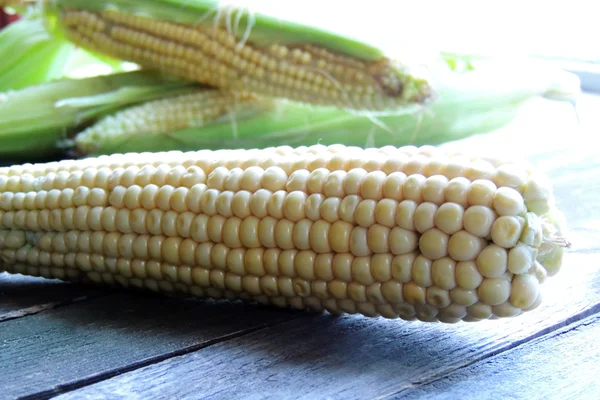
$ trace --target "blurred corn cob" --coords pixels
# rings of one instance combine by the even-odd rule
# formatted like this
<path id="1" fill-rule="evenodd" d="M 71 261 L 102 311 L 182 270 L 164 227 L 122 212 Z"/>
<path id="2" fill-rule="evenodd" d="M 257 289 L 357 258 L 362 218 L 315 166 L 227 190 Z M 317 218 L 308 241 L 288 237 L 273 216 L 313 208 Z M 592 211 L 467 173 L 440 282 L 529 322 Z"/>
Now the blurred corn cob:
<path id="1" fill-rule="evenodd" d="M 59 145 L 62 140 L 101 116 L 107 115 L 127 106 L 167 96 L 186 93 L 197 90 L 198 86 L 153 72 L 132 72 L 93 77 L 79 80 L 65 79 L 40 85 L 32 86 L 16 91 L 0 93 L 0 156 L 4 159 L 42 158 L 56 156 L 60 150 Z"/>
<path id="2" fill-rule="evenodd" d="M 47 0 L 49 14 L 57 18 L 59 30 L 74 42 L 88 49 L 155 69 L 159 69 L 184 78 L 223 89 L 272 97 L 278 97 L 315 105 L 335 106 L 358 110 L 379 111 L 402 110 L 410 105 L 423 104 L 432 98 L 432 90 L 427 80 L 417 76 L 406 66 L 391 59 L 379 49 L 365 43 L 310 26 L 280 20 L 270 16 L 231 6 L 227 7 L 218 2 L 203 0 L 136 1 L 118 0 L 95 2 L 76 0 Z"/>
<path id="3" fill-rule="evenodd" d="M 420 114 L 405 113 L 382 115 L 376 117 L 334 107 L 317 107 L 287 100 L 258 97 L 239 103 L 227 101 L 227 95 L 215 94 L 214 89 L 179 98 L 168 98 L 133 107 L 106 117 L 77 135 L 74 143 L 80 156 L 124 152 L 263 147 L 285 145 L 295 146 L 339 143 L 358 146 L 375 146 L 415 144 L 436 144 L 494 130 L 506 125 L 515 117 L 525 102 L 539 96 L 545 96 L 562 100 L 572 99 L 577 92 L 579 82 L 572 75 L 556 69 L 534 65 L 503 65 L 493 61 L 470 64 L 464 70 L 455 65 L 462 59 L 454 55 L 451 69 L 445 69 L 442 62 L 435 67 L 439 98 Z"/>

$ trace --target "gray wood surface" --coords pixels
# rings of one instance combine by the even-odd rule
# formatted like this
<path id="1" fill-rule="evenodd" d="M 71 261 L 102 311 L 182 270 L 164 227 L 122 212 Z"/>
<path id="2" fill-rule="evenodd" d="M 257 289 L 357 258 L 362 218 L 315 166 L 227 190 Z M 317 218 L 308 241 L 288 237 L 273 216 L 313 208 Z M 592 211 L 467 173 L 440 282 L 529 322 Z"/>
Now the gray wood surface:
<path id="1" fill-rule="evenodd" d="M 600 315 L 595 315 L 551 334 L 529 342 L 499 355 L 471 365 L 467 368 L 461 369 L 439 380 L 431 381 L 421 385 L 416 385 L 402 394 L 401 399 L 412 400 L 425 398 L 430 400 L 471 399 L 491 400 L 502 399 L 561 399 L 559 400 L 597 398 L 600 391 L 600 347 Z"/>
<path id="2" fill-rule="evenodd" d="M 58 280 L 49 280 L 41 278 L 18 275 L 12 275 L 5 273 L 0 273 L 0 322 L 11 319 L 22 317 L 61 306 L 73 302 L 82 301 L 93 296 L 99 296 L 106 292 L 87 287 L 86 288 L 62 282 Z"/>
<path id="3" fill-rule="evenodd" d="M 358 316 L 338 317 L 285 311 L 236 303 L 182 301 L 147 295 L 99 291 L 81 299 L 77 288 L 54 282 L 27 282 L 0 278 L 0 398 L 19 398 L 108 399 L 196 398 L 217 399 L 293 399 L 482 398 L 598 398 L 599 334 L 600 293 L 600 147 L 590 143 L 600 134 L 600 98 L 587 96 L 580 106 L 583 129 L 576 129 L 570 108 L 552 103 L 532 104 L 512 126 L 490 135 L 474 137 L 445 146 L 460 150 L 507 154 L 528 160 L 551 175 L 559 207 L 565 212 L 570 227 L 569 238 L 574 247 L 566 254 L 563 271 L 544 285 L 545 301 L 538 310 L 514 319 L 450 325 L 371 319 Z M 1 319 L 5 315 L 34 307 L 31 315 Z M 61 307 L 34 308 L 57 302 Z"/>
<path id="4" fill-rule="evenodd" d="M 73 388 L 190 351 L 292 318 L 300 313 L 235 303 L 183 301 L 156 296 L 134 295 L 120 293 L 52 310 L 27 317 L 0 323 L 0 385 L 3 396 L 14 397 L 36 394 L 45 396 L 54 392 Z"/>

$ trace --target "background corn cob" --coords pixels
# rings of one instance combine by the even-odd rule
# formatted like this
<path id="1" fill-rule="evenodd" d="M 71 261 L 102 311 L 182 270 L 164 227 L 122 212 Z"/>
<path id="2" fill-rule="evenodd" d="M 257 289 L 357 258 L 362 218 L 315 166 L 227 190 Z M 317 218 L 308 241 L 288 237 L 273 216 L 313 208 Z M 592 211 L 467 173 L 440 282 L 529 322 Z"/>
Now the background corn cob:
<path id="1" fill-rule="evenodd" d="M 319 145 L 299 148 L 284 147 L 246 150 L 128 154 L 0 169 L 0 270 L 77 281 L 142 288 L 162 292 L 204 297 L 253 300 L 282 307 L 306 308 L 412 320 L 453 322 L 515 316 L 539 306 L 541 299 L 540 284 L 559 269 L 564 245 L 560 213 L 555 207 L 551 189 L 542 176 L 524 166 L 500 160 L 443 153 L 433 147 L 371 148 Z"/>
<path id="2" fill-rule="evenodd" d="M 550 67 L 529 63 L 507 64 L 494 60 L 474 62 L 462 67 L 455 65 L 464 60 L 461 56 L 447 56 L 433 65 L 431 74 L 438 90 L 438 98 L 419 113 L 394 113 L 376 116 L 340 109 L 336 107 L 314 106 L 288 100 L 259 97 L 242 102 L 229 102 L 231 94 L 221 95 L 211 89 L 193 94 L 194 102 L 187 104 L 186 97 L 162 99 L 121 111 L 117 114 L 106 117 L 77 135 L 74 141 L 78 155 L 93 155 L 126 152 L 266 147 L 284 145 L 299 146 L 317 143 L 367 146 L 436 144 L 498 129 L 511 122 L 526 102 L 539 96 L 574 101 L 579 89 L 579 81 L 570 74 Z M 453 67 L 448 69 L 444 61 L 453 61 Z"/>
<path id="3" fill-rule="evenodd" d="M 404 109 L 409 105 L 422 104 L 431 99 L 431 89 L 427 80 L 416 76 L 405 66 L 389 58 L 380 50 L 365 43 L 305 25 L 279 20 L 270 16 L 239 8 L 221 6 L 219 2 L 202 0 L 188 1 L 140 1 L 116 0 L 101 2 L 70 0 L 53 0 L 49 5 L 50 15 L 57 18 L 60 30 L 75 43 L 89 49 L 152 68 L 160 69 L 188 79 L 219 88 L 293 100 L 316 105 L 331 105 L 355 110 L 386 111 Z"/>
<path id="4" fill-rule="evenodd" d="M 187 93 L 197 90 L 199 86 L 156 73 L 135 71 L 94 77 L 83 80 L 65 79 L 59 81 L 27 87 L 23 89 L 0 94 L 0 157 L 7 159 L 33 159 L 57 157 L 62 150 L 59 145 L 63 139 L 68 138 L 74 128 L 83 126 L 99 117 L 112 113 L 126 106 L 166 96 Z"/>

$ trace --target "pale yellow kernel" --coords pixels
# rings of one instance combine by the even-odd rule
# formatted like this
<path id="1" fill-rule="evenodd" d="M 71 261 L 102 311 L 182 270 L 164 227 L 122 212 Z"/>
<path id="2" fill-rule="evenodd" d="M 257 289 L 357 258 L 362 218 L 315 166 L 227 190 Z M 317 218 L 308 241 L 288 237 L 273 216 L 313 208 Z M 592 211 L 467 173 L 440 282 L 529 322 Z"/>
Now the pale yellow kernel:
<path id="1" fill-rule="evenodd" d="M 444 257 L 448 254 L 448 247 L 449 235 L 436 228 L 429 230 L 422 235 L 419 240 L 419 247 L 421 252 L 427 257 L 434 260 Z"/>
<path id="2" fill-rule="evenodd" d="M 289 192 L 283 191 L 278 191 L 273 193 L 267 203 L 267 211 L 270 216 L 274 218 L 280 219 L 284 217 L 283 212 L 283 203 L 288 193 Z"/>
<path id="3" fill-rule="evenodd" d="M 260 279 L 260 286 L 263 293 L 268 296 L 272 297 L 279 296 L 278 282 L 277 277 L 271 276 L 261 276 Z"/>
<path id="4" fill-rule="evenodd" d="M 401 283 L 394 281 L 388 281 L 381 284 L 381 292 L 383 296 L 389 303 L 394 304 L 400 304 L 404 302 L 403 292 L 403 288 Z"/>
<path id="5" fill-rule="evenodd" d="M 488 319 L 492 316 L 492 309 L 490 305 L 485 304 L 481 302 L 478 302 L 474 304 L 467 307 L 467 315 L 472 318 L 479 320 L 483 320 Z"/>
<path id="6" fill-rule="evenodd" d="M 223 230 L 225 223 L 228 220 L 224 217 L 219 215 L 215 215 L 210 217 L 207 224 L 207 230 L 209 239 L 215 243 L 221 243 L 223 240 Z"/>
<path id="7" fill-rule="evenodd" d="M 461 261 L 456 264 L 455 273 L 456 281 L 459 286 L 464 289 L 470 290 L 475 289 L 480 285 L 483 280 L 483 276 L 481 274 L 478 269 L 475 261 Z"/>
<path id="8" fill-rule="evenodd" d="M 305 169 L 297 169 L 290 175 L 286 184 L 285 190 L 289 192 L 294 191 L 300 191 L 307 192 L 307 182 L 310 175 L 309 171 Z"/>
<path id="9" fill-rule="evenodd" d="M 360 195 L 362 183 L 364 179 L 368 173 L 365 169 L 361 168 L 353 168 L 347 173 L 344 180 L 343 185 L 344 192 L 348 195 Z"/>
<path id="10" fill-rule="evenodd" d="M 321 210 L 322 204 L 325 200 L 325 197 L 321 194 L 310 194 L 306 200 L 304 208 L 304 212 L 306 217 L 312 221 L 316 221 L 322 218 L 321 215 Z"/>
<path id="11" fill-rule="evenodd" d="M 329 169 L 333 171 L 328 175 L 323 188 L 323 192 L 325 196 L 329 198 L 333 197 L 337 197 L 342 198 L 345 194 L 343 187 L 343 182 L 346 176 L 346 171 L 339 169 L 337 170 Z M 331 162 L 329 163 L 333 163 L 333 157 Z"/>
<path id="12" fill-rule="evenodd" d="M 245 170 L 240 180 L 240 190 L 246 190 L 250 192 L 254 192 L 260 189 L 261 187 L 262 176 L 264 175 L 264 170 L 257 166 L 251 166 Z"/>
<path id="13" fill-rule="evenodd" d="M 242 279 L 242 287 L 244 291 L 252 295 L 261 295 L 260 280 L 260 278 L 255 276 L 243 276 Z"/>
<path id="14" fill-rule="evenodd" d="M 184 187 L 177 187 L 172 193 L 170 199 L 170 209 L 176 212 L 181 213 L 188 211 L 188 208 L 186 203 L 187 195 L 189 189 Z"/>
<path id="15" fill-rule="evenodd" d="M 382 171 L 372 171 L 367 174 L 364 178 L 361 187 L 360 196 L 365 199 L 380 200 L 383 198 L 383 189 L 385 181 L 387 175 Z"/>
<path id="16" fill-rule="evenodd" d="M 347 298 L 348 294 L 347 293 L 347 284 L 348 283 L 337 280 L 332 280 L 327 283 L 327 286 L 330 293 L 334 298 L 339 299 L 343 299 Z"/>
<path id="17" fill-rule="evenodd" d="M 266 273 L 264 261 L 264 256 L 265 250 L 262 248 L 255 248 L 246 250 L 244 257 L 244 263 L 246 271 L 251 274 L 257 276 L 262 276 Z"/>
<path id="18" fill-rule="evenodd" d="M 411 303 L 409 304 L 415 305 L 422 304 L 420 305 L 426 304 L 426 288 L 421 287 L 416 283 L 412 281 L 403 284 L 403 296 L 406 302 Z"/>
<path id="19" fill-rule="evenodd" d="M 496 173 L 493 179 L 495 184 L 499 187 L 509 187 L 519 191 L 523 188 L 528 177 L 528 173 L 522 166 L 515 164 L 503 164 L 496 169 Z"/>
<path id="20" fill-rule="evenodd" d="M 442 321 L 442 318 L 448 318 L 451 320 L 459 320 L 464 319 L 467 315 L 467 308 L 465 305 L 455 304 L 451 304 L 441 310 L 438 316 Z"/>
<path id="21" fill-rule="evenodd" d="M 353 280 L 364 285 L 369 285 L 375 282 L 371 273 L 371 267 L 370 265 L 371 257 L 355 257 L 352 262 L 351 269 L 351 276 Z"/>
<path id="22" fill-rule="evenodd" d="M 115 226 L 117 231 L 123 233 L 131 233 L 133 232 L 130 221 L 131 219 L 131 210 L 127 209 L 121 209 L 117 211 L 115 218 Z"/>
<path id="23" fill-rule="evenodd" d="M 87 216 L 87 223 L 91 230 L 96 231 L 100 231 L 103 229 L 102 218 L 104 208 L 100 207 L 95 207 L 90 210 Z M 39 214 L 42 216 L 42 213 Z M 41 226 L 44 228 L 44 225 Z"/>
<path id="24" fill-rule="evenodd" d="M 288 176 L 286 172 L 281 168 L 276 166 L 272 166 L 267 168 L 262 176 L 261 187 L 270 191 L 275 192 L 279 190 L 283 190 L 286 188 L 286 184 L 288 180 Z"/>
<path id="25" fill-rule="evenodd" d="M 279 294 L 286 297 L 292 297 L 296 296 L 295 289 L 294 291 L 293 284 L 293 279 L 288 277 L 279 277 L 277 282 Z"/>
<path id="26" fill-rule="evenodd" d="M 141 206 L 148 210 L 152 210 L 157 207 L 156 203 L 156 199 L 158 194 L 159 188 L 158 186 L 151 184 L 153 185 L 148 185 L 143 188 L 140 196 L 140 200 Z"/>
<path id="27" fill-rule="evenodd" d="M 222 243 L 216 243 L 212 248 L 210 254 L 210 260 L 212 267 L 220 269 L 227 269 L 227 256 L 230 249 Z"/>
<path id="28" fill-rule="evenodd" d="M 524 200 L 520 193 L 514 189 L 506 187 L 500 187 L 495 193 L 493 199 L 493 207 L 497 214 L 501 216 L 513 216 L 521 214 L 525 211 L 525 205 Z"/>
<path id="29" fill-rule="evenodd" d="M 241 236 L 240 229 L 242 222 L 240 218 L 235 217 L 231 217 L 226 220 L 223 226 L 223 243 L 227 246 L 231 248 L 237 248 L 242 246 Z"/>
<path id="30" fill-rule="evenodd" d="M 492 226 L 497 217 L 496 213 L 491 209 L 486 206 L 476 205 L 468 208 L 464 214 L 463 221 L 464 229 L 474 235 L 484 238 L 489 236 L 491 232 Z"/>
<path id="31" fill-rule="evenodd" d="M 231 200 L 230 205 L 232 214 L 240 218 L 246 218 L 251 215 L 250 204 L 251 197 L 251 193 L 247 191 L 239 191 L 234 194 Z"/>
<path id="32" fill-rule="evenodd" d="M 508 252 L 508 260 L 507 265 L 508 271 L 514 274 L 524 274 L 533 267 L 535 261 L 538 253 L 536 249 L 530 246 L 523 244 L 519 243 Z"/>
<path id="33" fill-rule="evenodd" d="M 310 238 L 310 230 L 312 226 L 313 222 L 307 219 L 303 219 L 295 223 L 292 235 L 293 235 L 293 240 L 295 247 L 301 250 L 306 250 L 311 249 Z"/>
<path id="34" fill-rule="evenodd" d="M 426 295 L 426 300 L 428 304 L 439 309 L 449 306 L 451 302 L 450 295 L 448 291 L 437 286 L 432 286 L 427 288 Z"/>
<path id="35" fill-rule="evenodd" d="M 292 221 L 284 219 L 279 220 L 275 226 L 274 233 L 275 241 L 278 247 L 285 249 L 291 249 L 295 248 L 293 238 L 293 234 L 295 223 Z"/>
<path id="36" fill-rule="evenodd" d="M 390 173 L 386 178 L 383 185 L 383 197 L 391 199 L 398 201 L 404 200 L 403 193 L 403 186 L 406 179 L 406 174 L 398 171 Z"/>
<path id="37" fill-rule="evenodd" d="M 355 226 L 352 230 L 350 234 L 350 252 L 356 256 L 369 256 L 372 252 L 368 245 L 368 232 L 367 228 Z"/>
<path id="38" fill-rule="evenodd" d="M 329 232 L 330 236 L 329 240 L 332 250 L 337 253 L 346 253 L 350 251 L 350 239 L 353 225 L 347 222 L 343 221 L 337 221 L 332 224 Z"/>
<path id="39" fill-rule="evenodd" d="M 207 177 L 207 186 L 212 189 L 224 190 L 224 183 L 229 174 L 229 170 L 226 167 L 220 166 L 214 169 Z"/>
<path id="40" fill-rule="evenodd" d="M 315 168 L 310 174 L 307 181 L 307 191 L 309 194 L 318 193 L 324 193 L 324 186 L 328 176 L 331 172 L 325 168 Z"/>
<path id="41" fill-rule="evenodd" d="M 369 303 L 376 305 L 382 305 L 387 303 L 387 302 L 382 292 L 382 286 L 380 282 L 376 282 L 371 284 L 366 287 L 366 296 Z"/>
<path id="42" fill-rule="evenodd" d="M 349 298 L 353 301 L 357 303 L 363 302 L 367 301 L 366 288 L 365 286 L 357 282 L 349 282 L 347 287 L 348 293 Z"/>
<path id="43" fill-rule="evenodd" d="M 196 166 L 191 166 L 187 168 L 186 173 L 182 176 L 181 181 L 181 185 L 185 187 L 190 188 L 197 184 L 203 184 L 207 181 L 207 176 L 205 172 L 200 168 Z"/>
<path id="44" fill-rule="evenodd" d="M 305 205 L 309 196 L 305 193 L 300 191 L 294 191 L 286 195 L 282 205 L 283 213 L 283 217 L 291 221 L 296 222 L 301 220 L 305 218 Z"/>
<path id="45" fill-rule="evenodd" d="M 450 180 L 444 191 L 444 194 L 446 202 L 451 202 L 459 204 L 465 208 L 468 207 L 468 189 L 470 185 L 471 181 L 463 177 L 457 177 Z"/>
<path id="46" fill-rule="evenodd" d="M 451 290 L 456 286 L 455 273 L 456 265 L 456 261 L 448 257 L 444 257 L 435 260 L 432 264 L 431 269 L 432 279 L 434 284 L 443 289 L 447 290 Z"/>
<path id="47" fill-rule="evenodd" d="M 390 249 L 389 243 L 390 239 L 389 240 L 391 229 L 382 225 L 376 224 L 368 228 L 367 237 L 367 243 L 371 251 L 375 253 L 389 253 Z"/>
<path id="48" fill-rule="evenodd" d="M 257 217 L 251 216 L 242 220 L 238 228 L 239 234 L 240 244 L 245 247 L 250 248 L 260 247 L 261 243 L 260 244 L 259 231 L 260 221 Z"/>
<path id="49" fill-rule="evenodd" d="M 484 240 L 463 230 L 452 235 L 448 242 L 448 253 L 455 261 L 463 261 L 474 260 L 483 248 L 485 243 Z"/>
<path id="50" fill-rule="evenodd" d="M 198 286 L 206 288 L 210 286 L 210 274 L 209 270 L 202 268 L 192 268 L 192 281 Z"/>
<path id="51" fill-rule="evenodd" d="M 313 223 L 311 227 L 309 236 L 310 240 L 311 248 L 318 253 L 326 253 L 331 251 L 330 238 L 330 232 L 331 224 L 326 221 L 322 220 L 318 220 Z"/>
<path id="52" fill-rule="evenodd" d="M 271 217 L 266 217 L 261 219 L 259 224 L 258 233 L 259 239 L 262 245 L 269 248 L 273 247 L 277 247 L 277 242 L 275 236 L 275 228 L 279 220 Z"/>
<path id="53" fill-rule="evenodd" d="M 350 195 L 343 198 L 340 204 L 338 211 L 340 218 L 344 221 L 351 223 L 355 223 L 354 216 L 358 207 L 361 202 L 361 198 L 356 195 Z"/>
<path id="54" fill-rule="evenodd" d="M 511 284 L 508 280 L 501 278 L 485 278 L 477 289 L 479 296 L 482 302 L 490 306 L 502 304 L 509 299 L 511 288 Z"/>
<path id="55" fill-rule="evenodd" d="M 426 202 L 419 204 L 415 210 L 414 217 L 414 225 L 416 230 L 420 233 L 424 233 L 434 228 L 435 226 L 435 216 L 437 212 L 438 208 L 434 203 Z"/>
<path id="56" fill-rule="evenodd" d="M 428 287 L 433 284 L 431 271 L 432 263 L 433 261 L 422 255 L 418 255 L 415 259 L 413 265 L 411 273 L 412 279 L 417 284 L 422 287 Z"/>
<path id="57" fill-rule="evenodd" d="M 424 183 L 422 190 L 423 200 L 429 202 L 439 205 L 443 204 L 445 199 L 444 195 L 444 191 L 449 182 L 448 178 L 442 175 L 434 175 L 427 178 Z"/>
<path id="58" fill-rule="evenodd" d="M 528 272 L 529 275 L 532 275 L 536 277 L 540 284 L 544 283 L 547 278 L 547 272 L 543 265 L 537 261 L 535 261 L 533 266 Z"/>
<path id="59" fill-rule="evenodd" d="M 425 176 L 418 174 L 414 174 L 408 176 L 403 183 L 403 187 L 402 191 L 404 199 L 412 200 L 420 204 L 423 200 L 422 190 L 426 180 Z"/>
<path id="60" fill-rule="evenodd" d="M 379 224 L 392 228 L 396 225 L 396 212 L 399 203 L 395 200 L 391 199 L 383 199 L 378 201 L 375 209 L 375 221 Z"/>
<path id="61" fill-rule="evenodd" d="M 470 205 L 475 205 L 488 207 L 492 207 L 493 199 L 497 189 L 497 187 L 492 181 L 485 179 L 479 179 L 472 182 L 469 186 L 467 195 L 467 199 Z"/>
<path id="62" fill-rule="evenodd" d="M 338 256 L 336 253 L 335 257 L 332 253 L 327 253 L 323 254 L 318 254 L 315 261 L 315 274 L 318 279 L 325 281 L 329 281 L 333 279 L 333 271 L 334 259 Z M 345 258 L 352 257 L 347 254 L 338 255 L 342 258 L 347 257 Z"/>
<path id="63" fill-rule="evenodd" d="M 447 234 L 451 235 L 463 229 L 464 208 L 460 205 L 456 203 L 444 203 L 437 210 L 434 221 L 436 227 Z"/>
<path id="64" fill-rule="evenodd" d="M 395 220 L 396 224 L 401 228 L 411 231 L 416 231 L 415 224 L 415 213 L 418 205 L 415 201 L 409 200 L 404 200 L 400 202 L 396 210 L 396 214 Z"/>
<path id="65" fill-rule="evenodd" d="M 493 165 L 487 161 L 478 159 L 471 162 L 465 171 L 465 177 L 470 180 L 473 181 L 480 179 L 484 179 L 489 180 L 494 177 L 495 173 L 495 169 Z"/>
<path id="66" fill-rule="evenodd" d="M 519 219 L 513 216 L 500 216 L 494 222 L 491 231 L 491 238 L 496 245 L 506 248 L 511 248 L 516 245 L 521 235 L 523 227 L 520 222 Z"/>
<path id="67" fill-rule="evenodd" d="M 410 158 L 403 168 L 407 175 L 422 174 L 429 160 L 427 156 L 421 155 L 415 155 Z"/>
<path id="68" fill-rule="evenodd" d="M 186 200 L 186 204 L 188 209 L 193 212 L 198 213 L 202 211 L 202 198 L 204 193 L 207 189 L 207 186 L 204 184 L 195 184 L 188 190 Z"/>
<path id="69" fill-rule="evenodd" d="M 507 250 L 494 244 L 490 244 L 483 249 L 477 257 L 476 263 L 479 271 L 485 278 L 494 278 L 499 277 L 505 274 L 507 270 L 508 258 L 508 254 Z"/>
<path id="70" fill-rule="evenodd" d="M 452 302 L 460 305 L 469 306 L 476 303 L 479 299 L 476 289 L 469 290 L 459 287 L 450 290 L 450 295 Z"/>
<path id="71" fill-rule="evenodd" d="M 317 255 L 314 251 L 308 250 L 299 251 L 295 258 L 294 263 L 295 270 L 297 276 L 303 279 L 311 281 L 316 278 L 315 273 L 315 264 Z"/>
<path id="72" fill-rule="evenodd" d="M 171 198 L 175 190 L 173 186 L 168 185 L 164 185 L 159 188 L 156 198 L 156 206 L 163 211 L 167 211 L 171 210 Z"/>
<path id="73" fill-rule="evenodd" d="M 518 275 L 512 281 L 511 286 L 510 303 L 511 305 L 520 309 L 526 309 L 534 304 L 539 294 L 539 283 L 536 277 L 529 275 Z"/>
<path id="74" fill-rule="evenodd" d="M 392 278 L 392 264 L 393 256 L 390 254 L 374 254 L 371 260 L 371 271 L 373 278 L 380 282 L 386 282 Z"/>
<path id="75" fill-rule="evenodd" d="M 268 204 L 273 192 L 269 191 L 265 189 L 261 189 L 251 195 L 249 205 L 251 213 L 255 216 L 259 218 L 265 218 L 268 214 Z"/>

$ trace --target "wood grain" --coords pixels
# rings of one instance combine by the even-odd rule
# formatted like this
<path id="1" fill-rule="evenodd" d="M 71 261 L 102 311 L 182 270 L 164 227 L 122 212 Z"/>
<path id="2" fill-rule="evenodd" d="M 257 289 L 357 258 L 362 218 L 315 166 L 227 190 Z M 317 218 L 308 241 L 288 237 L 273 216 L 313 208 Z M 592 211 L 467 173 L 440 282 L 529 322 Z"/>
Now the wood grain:
<path id="1" fill-rule="evenodd" d="M 2 390 L 2 398 L 36 395 L 41 398 L 69 388 L 77 387 L 168 358 L 183 354 L 217 342 L 284 321 L 300 314 L 292 312 L 236 303 L 184 301 L 157 296 L 120 293 L 103 298 L 99 298 L 27 317 L 0 323 L 0 386 Z"/>
<path id="2" fill-rule="evenodd" d="M 500 399 L 559 399 L 563 400 L 593 398 L 600 390 L 600 343 L 597 339 L 600 335 L 600 316 L 596 315 L 558 331 L 481 362 L 472 365 L 443 378 L 407 390 L 401 394 L 401 398 L 406 400 L 427 399 L 431 400 L 470 399 L 493 400 Z"/>
<path id="3" fill-rule="evenodd" d="M 10 275 L 6 273 L 0 273 L 0 322 L 37 313 L 77 301 L 82 301 L 91 297 L 100 296 L 106 292 L 92 288 L 73 285 L 56 280 L 16 275 Z"/>

